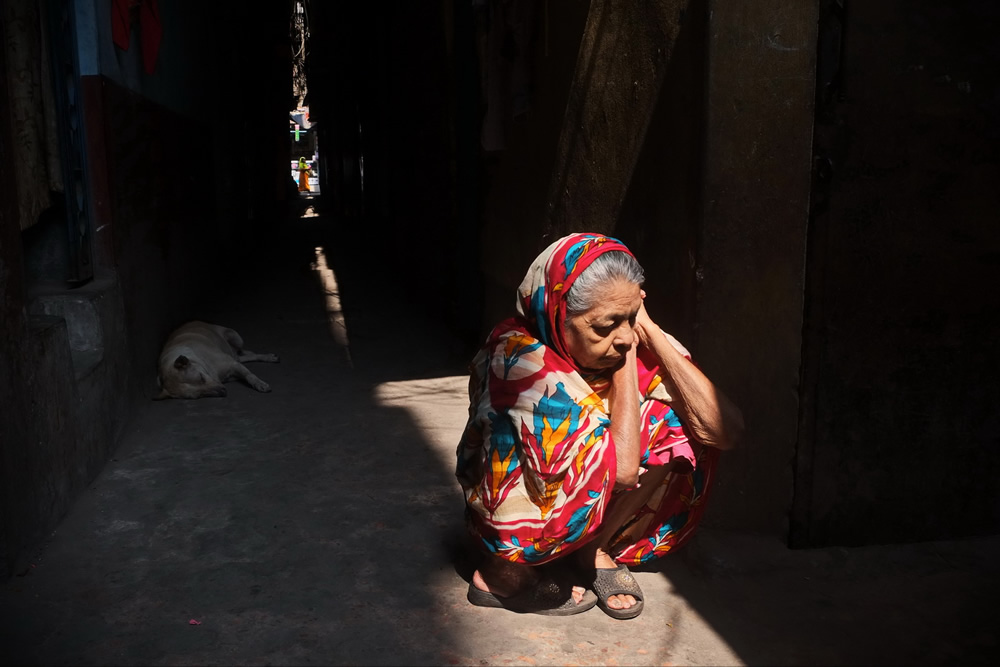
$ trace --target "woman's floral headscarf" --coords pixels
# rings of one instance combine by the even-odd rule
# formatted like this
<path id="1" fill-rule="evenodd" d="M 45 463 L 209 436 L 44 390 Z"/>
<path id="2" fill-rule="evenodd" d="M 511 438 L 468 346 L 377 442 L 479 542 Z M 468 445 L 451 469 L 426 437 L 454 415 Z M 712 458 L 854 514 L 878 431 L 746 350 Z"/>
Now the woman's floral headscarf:
<path id="1" fill-rule="evenodd" d="M 554 349 L 578 371 L 580 370 L 568 351 L 563 334 L 563 323 L 566 317 L 565 304 L 566 295 L 577 278 L 602 254 L 613 251 L 620 251 L 634 257 L 627 247 L 615 238 L 591 233 L 577 233 L 563 237 L 549 245 L 533 262 L 518 289 L 517 312 L 533 326 L 538 337 L 543 343 Z"/>

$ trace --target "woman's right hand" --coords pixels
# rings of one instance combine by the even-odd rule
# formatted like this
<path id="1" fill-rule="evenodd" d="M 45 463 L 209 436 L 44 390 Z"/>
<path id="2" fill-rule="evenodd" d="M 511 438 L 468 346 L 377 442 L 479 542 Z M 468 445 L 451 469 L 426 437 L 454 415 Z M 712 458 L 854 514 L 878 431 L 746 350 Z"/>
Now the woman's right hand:
<path id="1" fill-rule="evenodd" d="M 631 368 L 633 382 L 637 382 L 637 350 L 641 342 L 638 332 L 634 331 L 633 341 L 619 365 L 612 371 L 612 386 L 614 387 L 618 382 L 623 381 L 628 377 L 629 369 Z"/>

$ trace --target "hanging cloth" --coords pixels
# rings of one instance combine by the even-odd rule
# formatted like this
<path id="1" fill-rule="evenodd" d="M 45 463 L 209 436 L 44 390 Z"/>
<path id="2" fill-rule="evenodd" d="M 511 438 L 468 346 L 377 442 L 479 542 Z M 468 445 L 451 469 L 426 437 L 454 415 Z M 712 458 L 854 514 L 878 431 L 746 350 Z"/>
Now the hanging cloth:
<path id="1" fill-rule="evenodd" d="M 155 68 L 163 32 L 161 19 L 157 0 L 143 0 L 140 9 L 140 25 L 142 56 L 144 71 L 148 74 L 153 74 Z"/>
<path id="2" fill-rule="evenodd" d="M 119 48 L 127 51 L 130 45 L 131 19 L 131 9 L 139 7 L 139 23 L 140 45 L 143 67 L 146 74 L 154 74 L 163 32 L 162 23 L 157 0 L 113 0 L 111 14 L 113 43 Z"/>
<path id="3" fill-rule="evenodd" d="M 112 27 L 112 35 L 113 43 L 119 48 L 123 50 L 128 50 L 130 41 L 130 7 L 137 0 L 113 0 L 111 11 Z"/>

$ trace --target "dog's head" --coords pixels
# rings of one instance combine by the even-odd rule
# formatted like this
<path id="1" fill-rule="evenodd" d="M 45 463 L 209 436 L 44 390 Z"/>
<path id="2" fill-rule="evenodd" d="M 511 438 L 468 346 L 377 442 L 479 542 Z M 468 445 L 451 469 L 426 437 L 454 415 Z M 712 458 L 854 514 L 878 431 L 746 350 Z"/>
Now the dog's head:
<path id="1" fill-rule="evenodd" d="M 205 397 L 224 397 L 228 394 L 225 386 L 213 378 L 201 362 L 181 354 L 177 356 L 172 365 L 161 370 L 159 378 L 161 393 L 154 399 L 159 400 L 169 398 L 194 399 Z"/>

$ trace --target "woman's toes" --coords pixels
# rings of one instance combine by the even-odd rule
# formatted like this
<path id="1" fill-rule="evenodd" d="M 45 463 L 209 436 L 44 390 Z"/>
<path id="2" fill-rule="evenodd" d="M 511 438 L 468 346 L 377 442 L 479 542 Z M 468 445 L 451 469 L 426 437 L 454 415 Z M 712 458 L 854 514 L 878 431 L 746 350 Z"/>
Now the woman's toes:
<path id="1" fill-rule="evenodd" d="M 627 609 L 636 604 L 635 598 L 630 595 L 615 595 L 608 598 L 608 606 L 618 610 Z"/>
<path id="2" fill-rule="evenodd" d="M 587 589 L 579 586 L 574 586 L 572 589 L 572 598 L 577 604 L 581 603 Z"/>

